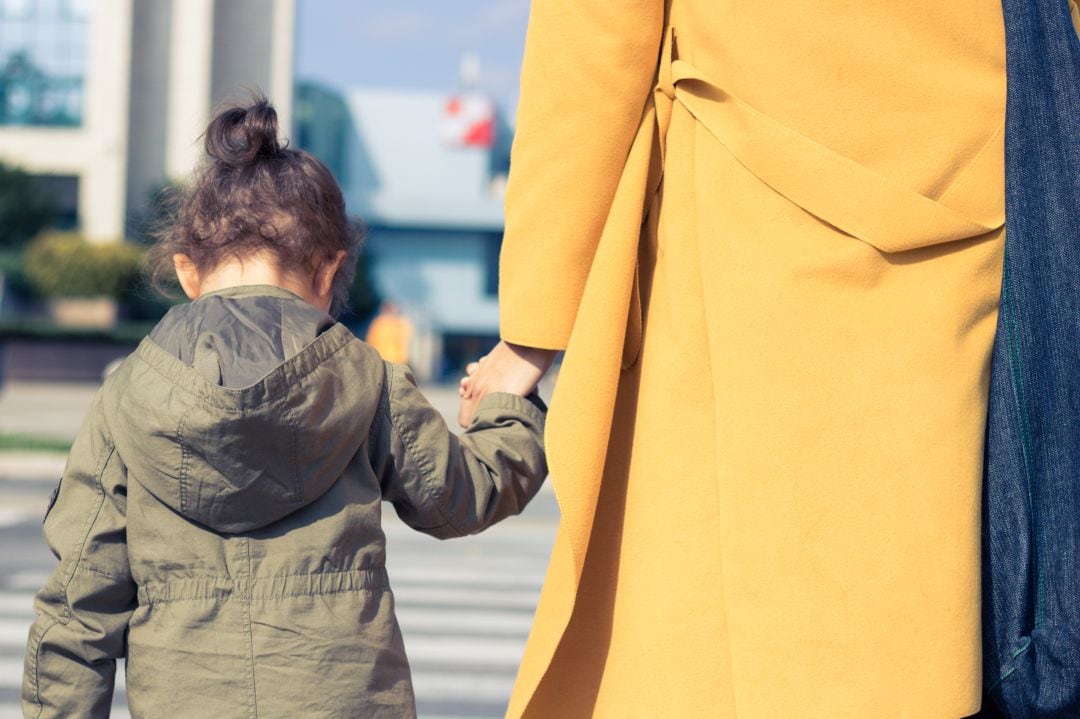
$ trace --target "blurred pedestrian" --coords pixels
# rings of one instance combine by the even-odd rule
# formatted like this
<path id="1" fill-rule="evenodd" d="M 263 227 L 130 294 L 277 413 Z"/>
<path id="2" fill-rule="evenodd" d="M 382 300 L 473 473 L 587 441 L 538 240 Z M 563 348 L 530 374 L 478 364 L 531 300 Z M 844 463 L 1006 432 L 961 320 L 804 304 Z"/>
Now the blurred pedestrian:
<path id="1" fill-rule="evenodd" d="M 368 344 L 375 348 L 386 361 L 398 364 L 407 364 L 409 360 L 409 350 L 413 335 L 413 325 L 396 304 L 389 302 L 382 302 L 378 313 L 369 326 L 365 339 Z"/>
<path id="2" fill-rule="evenodd" d="M 545 411 L 540 401 L 502 392 L 484 400 L 469 431 L 457 438 L 420 393 L 407 369 L 387 362 L 331 317 L 341 310 L 353 277 L 360 239 L 347 220 L 342 195 L 328 170 L 312 155 L 280 145 L 276 113 L 265 99 L 225 110 L 215 117 L 204 135 L 208 158 L 155 250 L 161 272 L 172 266 L 191 303 L 173 308 L 136 350 L 105 382 L 75 443 L 43 529 L 60 563 L 34 602 L 38 617 L 30 632 L 22 691 L 24 714 L 43 718 L 108 716 L 117 659 L 126 656 L 127 699 L 133 717 L 205 716 L 220 719 L 260 716 L 413 717 L 416 712 L 410 672 L 385 568 L 381 502 L 391 501 L 404 523 L 441 539 L 475 533 L 524 508 L 547 475 L 541 440 Z"/>
<path id="3" fill-rule="evenodd" d="M 546 440 L 563 521 L 508 715 L 512 717 L 798 717 L 808 719 L 969 716 L 980 709 L 980 495 L 990 353 L 1002 276 L 1005 47 L 1000 0 L 760 3 L 701 0 L 533 0 L 509 186 L 500 283 L 501 342 L 462 385 L 465 396 L 480 399 L 490 383 L 535 383 L 558 350 L 566 349 Z"/>

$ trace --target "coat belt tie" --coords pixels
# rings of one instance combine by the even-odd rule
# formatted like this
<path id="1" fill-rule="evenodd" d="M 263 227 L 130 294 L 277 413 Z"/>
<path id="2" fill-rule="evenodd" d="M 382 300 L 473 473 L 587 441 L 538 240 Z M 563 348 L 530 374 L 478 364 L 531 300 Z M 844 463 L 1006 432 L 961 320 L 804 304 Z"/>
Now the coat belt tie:
<path id="1" fill-rule="evenodd" d="M 653 95 L 656 116 L 657 148 L 661 165 L 666 162 L 668 133 L 675 104 L 679 104 L 752 174 L 790 201 L 842 231 L 887 252 L 898 252 L 950 241 L 978 237 L 1001 228 L 1004 223 L 1004 121 L 993 131 L 975 156 L 939 197 L 929 197 L 825 146 L 774 119 L 735 96 L 686 61 L 678 58 L 675 28 L 666 30 Z M 650 196 L 657 190 L 662 169 L 650 184 Z"/>

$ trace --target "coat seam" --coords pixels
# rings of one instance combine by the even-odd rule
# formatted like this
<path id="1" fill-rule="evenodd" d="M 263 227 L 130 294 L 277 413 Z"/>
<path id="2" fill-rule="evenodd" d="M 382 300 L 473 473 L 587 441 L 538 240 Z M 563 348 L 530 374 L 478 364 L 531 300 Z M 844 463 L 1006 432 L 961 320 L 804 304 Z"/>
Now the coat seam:
<path id="1" fill-rule="evenodd" d="M 181 456 L 178 477 L 178 488 L 180 509 L 182 513 L 186 514 L 189 509 L 187 505 L 187 476 L 189 468 L 190 456 L 190 450 L 188 445 L 184 438 L 184 433 L 187 421 L 198 405 L 194 403 L 181 417 L 176 430 L 177 436 L 177 441 L 181 450 Z"/>
<path id="2" fill-rule="evenodd" d="M 81 538 L 72 549 L 70 557 L 71 566 L 60 588 L 63 600 L 63 616 L 59 619 L 65 623 L 69 620 L 72 614 L 68 592 L 69 586 L 80 566 L 86 550 L 86 544 L 90 534 L 99 517 L 104 504 L 105 494 L 101 481 L 104 471 L 115 449 L 111 442 L 107 442 L 102 449 L 98 464 L 94 472 L 94 487 L 98 496 L 96 506 L 89 509 L 81 534 Z"/>
<path id="3" fill-rule="evenodd" d="M 76 567 L 76 572 L 84 572 L 112 580 L 124 579 L 122 577 L 94 567 L 81 564 Z"/>
<path id="4" fill-rule="evenodd" d="M 385 569 L 385 565 L 374 565 L 357 568 L 326 571 L 299 572 L 252 577 L 260 581 L 287 578 L 317 576 L 328 576 L 361 572 L 380 572 Z M 234 578 L 229 576 L 205 575 L 203 576 L 161 580 L 146 584 L 166 585 L 194 581 L 230 581 Z"/>
<path id="5" fill-rule="evenodd" d="M 328 337 L 332 331 L 338 334 L 348 333 L 347 329 L 340 325 L 340 330 L 330 329 L 295 356 L 252 385 L 240 388 L 230 388 L 214 384 L 196 372 L 195 376 L 204 383 L 203 389 L 219 389 L 228 393 L 228 399 L 243 400 L 246 393 L 253 393 L 256 388 L 266 390 L 271 382 L 280 377 L 276 390 L 291 389 L 319 367 L 359 340 L 354 336 Z M 160 355 L 161 359 L 174 361 L 176 370 L 195 372 L 191 366 L 172 356 L 151 340 L 142 341 L 153 346 L 151 350 L 141 345 L 133 355 L 171 385 L 183 391 L 204 407 L 218 411 L 233 413 L 242 413 L 277 401 L 277 392 L 263 400 L 244 407 L 230 407 L 217 402 L 205 392 L 185 386 L 175 372 L 166 371 L 155 356 L 144 356 L 144 352 Z M 323 340 L 326 347 L 316 344 Z"/>
<path id="6" fill-rule="evenodd" d="M 381 434 L 382 424 L 383 421 L 389 421 L 389 372 L 387 362 L 383 360 L 383 381 L 379 401 L 373 421 L 368 433 L 368 449 L 369 461 L 373 466 L 376 462 L 374 455 L 377 437 Z"/>
<path id="7" fill-rule="evenodd" d="M 420 472 L 422 483 L 434 497 L 434 505 L 443 520 L 444 524 L 431 529 L 438 529 L 448 526 L 461 536 L 468 535 L 451 520 L 446 510 L 443 492 L 436 485 L 434 478 L 434 471 L 430 466 L 425 458 L 419 457 L 415 447 L 415 439 L 397 422 L 391 405 L 390 414 L 391 425 L 401 438 L 409 457 Z"/>
<path id="8" fill-rule="evenodd" d="M 53 619 L 50 623 L 45 626 L 37 635 L 31 654 L 32 672 L 32 695 L 31 704 L 37 706 L 37 710 L 36 717 L 40 717 L 43 711 L 43 706 L 40 695 L 40 651 L 43 643 L 48 632 L 61 623 L 58 619 Z"/>
<path id="9" fill-rule="evenodd" d="M 250 680 L 250 691 L 249 716 L 253 719 L 257 719 L 258 715 L 257 702 L 257 688 L 255 675 L 253 630 L 252 625 L 250 596 L 251 592 L 251 566 L 250 539 L 245 536 L 242 540 L 242 547 L 244 570 L 238 578 L 241 582 L 240 597 L 243 625 L 243 629 L 247 642 L 245 658 Z"/>
<path id="10" fill-rule="evenodd" d="M 1003 275 L 1000 305 L 1005 319 L 1005 343 L 1010 370 L 1010 376 L 1020 435 L 1020 444 L 1024 465 L 1029 515 L 1031 520 L 1032 545 L 1030 550 L 1034 576 L 1034 615 L 1032 619 L 1035 627 L 1041 626 L 1045 622 L 1044 607 L 1044 594 L 1041 545 L 1040 510 L 1035 497 L 1036 473 L 1032 465 L 1034 452 L 1024 372 L 1017 340 L 1017 333 L 1007 256 L 1003 260 Z M 1017 650 L 1019 654 L 1028 647 L 1024 646 Z"/>
<path id="11" fill-rule="evenodd" d="M 264 600 L 279 600 L 303 597 L 311 597 L 353 593 L 391 591 L 388 581 L 368 586 L 353 587 L 321 591 L 300 592 L 278 595 L 253 595 L 251 599 Z M 157 599 L 147 600 L 147 606 L 152 606 L 210 599 L 227 599 L 233 596 L 234 592 L 230 589 L 223 589 L 212 593 L 165 599 Z"/>
<path id="12" fill-rule="evenodd" d="M 992 693 L 1010 676 L 1015 673 L 1018 667 L 1016 662 L 1031 647 L 1032 641 L 1030 637 L 1024 637 L 1020 646 L 1011 653 L 1008 665 L 1002 669 L 999 677 L 991 686 L 987 688 L 986 693 Z"/>
<path id="13" fill-rule="evenodd" d="M 293 485 L 293 501 L 298 504 L 303 504 L 304 499 L 300 468 L 300 432 L 299 425 L 293 411 L 288 405 L 288 395 L 283 395 L 280 401 L 282 411 L 282 415 L 290 430 L 291 443 L 292 465 L 290 473 Z"/>

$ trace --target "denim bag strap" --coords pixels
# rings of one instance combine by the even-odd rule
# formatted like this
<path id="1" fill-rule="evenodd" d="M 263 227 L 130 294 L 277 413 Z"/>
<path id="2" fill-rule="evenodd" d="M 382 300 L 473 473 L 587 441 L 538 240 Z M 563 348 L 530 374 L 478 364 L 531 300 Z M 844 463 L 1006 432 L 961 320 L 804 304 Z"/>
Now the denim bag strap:
<path id="1" fill-rule="evenodd" d="M 992 360 L 983 509 L 983 634 L 985 687 L 990 698 L 982 715 L 1018 718 L 1080 717 L 1080 41 L 1070 15 L 1069 0 L 1003 0 L 1007 48 L 1006 187 L 1006 243 L 1001 303 Z"/>

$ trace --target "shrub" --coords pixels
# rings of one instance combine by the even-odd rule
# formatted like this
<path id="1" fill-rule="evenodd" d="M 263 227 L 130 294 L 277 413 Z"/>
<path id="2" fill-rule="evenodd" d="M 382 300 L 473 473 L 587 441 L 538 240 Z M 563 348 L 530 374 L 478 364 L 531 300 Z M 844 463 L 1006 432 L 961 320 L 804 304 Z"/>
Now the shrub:
<path id="1" fill-rule="evenodd" d="M 9 247 L 21 247 L 49 225 L 54 219 L 55 209 L 51 196 L 44 192 L 35 178 L 27 172 L 0 163 L 0 248 Z"/>
<path id="2" fill-rule="evenodd" d="M 127 242 L 90 243 L 75 233 L 48 233 L 40 236 L 30 243 L 24 255 L 24 266 L 27 279 L 37 292 L 47 298 L 107 296 L 118 298 L 130 288 L 138 278 L 144 251 Z"/>
<path id="3" fill-rule="evenodd" d="M 357 262 L 357 271 L 352 285 L 349 291 L 349 304 L 347 310 L 340 319 L 347 324 L 361 324 L 368 321 L 380 304 L 381 300 L 376 290 L 372 276 L 372 266 L 371 257 L 365 252 L 361 252 Z"/>

